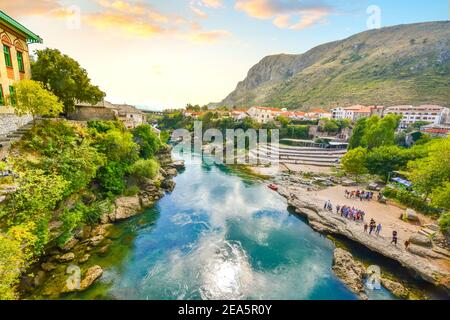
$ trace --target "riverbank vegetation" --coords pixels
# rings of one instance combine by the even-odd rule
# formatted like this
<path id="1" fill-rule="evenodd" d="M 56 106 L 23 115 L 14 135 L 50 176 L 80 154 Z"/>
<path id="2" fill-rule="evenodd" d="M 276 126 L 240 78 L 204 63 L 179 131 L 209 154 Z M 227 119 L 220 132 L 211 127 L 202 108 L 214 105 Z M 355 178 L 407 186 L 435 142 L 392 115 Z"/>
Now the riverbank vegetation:
<path id="1" fill-rule="evenodd" d="M 102 216 L 110 211 L 112 203 L 116 197 L 134 192 L 139 189 L 140 179 L 152 179 L 159 173 L 159 164 L 154 155 L 164 146 L 150 125 L 142 125 L 131 131 L 126 129 L 120 121 L 96 121 L 85 124 L 59 120 L 44 120 L 35 125 L 19 142 L 14 145 L 6 165 L 15 175 L 14 179 L 0 180 L 0 185 L 8 185 L 15 189 L 0 206 L 0 299 L 13 299 L 18 297 L 16 288 L 21 274 L 34 262 L 51 247 L 64 245 L 82 225 L 96 225 Z"/>
<path id="2" fill-rule="evenodd" d="M 198 107 L 195 108 L 187 106 L 187 111 L 201 112 L 199 116 L 194 117 L 187 115 L 181 110 L 166 112 L 152 120 L 157 123 L 159 128 L 165 132 L 171 132 L 176 129 L 186 129 L 193 132 L 195 121 L 201 121 L 203 132 L 212 128 L 221 130 L 224 135 L 226 129 L 241 129 L 245 130 L 252 129 L 256 130 L 263 129 L 278 129 L 280 139 L 311 139 L 310 130 L 311 126 L 316 126 L 319 132 L 323 132 L 326 135 L 334 135 L 351 126 L 349 120 L 333 120 L 329 119 L 313 120 L 293 120 L 283 116 L 279 116 L 273 121 L 262 124 L 249 117 L 245 117 L 241 119 L 235 119 L 227 114 L 233 110 L 222 109 L 208 110 Z"/>
<path id="3" fill-rule="evenodd" d="M 399 125 L 400 118 L 391 114 L 382 119 L 376 116 L 369 118 L 362 118 L 356 124 L 350 142 L 350 150 L 342 160 L 342 167 L 345 172 L 358 177 L 367 174 L 377 175 L 388 184 L 393 175 L 399 175 L 409 180 L 413 186 L 389 185 L 382 191 L 385 196 L 424 213 L 439 215 L 439 222 L 442 230 L 446 232 L 450 230 L 450 172 L 450 138 L 431 138 L 425 135 L 411 147 L 405 147 L 403 143 L 399 145 L 396 131 Z"/>

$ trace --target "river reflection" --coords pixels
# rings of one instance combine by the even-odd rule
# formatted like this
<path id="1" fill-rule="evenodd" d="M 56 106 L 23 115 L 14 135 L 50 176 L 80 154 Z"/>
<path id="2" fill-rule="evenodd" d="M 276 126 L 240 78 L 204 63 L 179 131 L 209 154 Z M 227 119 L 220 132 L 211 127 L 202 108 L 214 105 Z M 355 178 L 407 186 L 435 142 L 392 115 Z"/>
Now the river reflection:
<path id="1" fill-rule="evenodd" d="M 105 265 L 99 260 L 105 271 L 101 281 L 78 298 L 106 297 L 116 299 L 357 299 L 334 275 L 331 271 L 333 246 L 331 241 L 312 231 L 303 221 L 289 214 L 285 200 L 262 183 L 235 174 L 225 167 L 196 164 L 188 161 L 186 170 L 176 178 L 177 186 L 173 193 L 166 196 L 156 206 L 140 216 L 120 224 L 121 238 L 111 249 L 111 257 L 129 233 L 133 235 L 127 255 L 114 263 Z M 376 298 L 391 298 L 386 291 L 377 292 Z M 158 220 L 151 220 L 157 214 Z M 153 222 L 147 226 L 145 221 Z"/>

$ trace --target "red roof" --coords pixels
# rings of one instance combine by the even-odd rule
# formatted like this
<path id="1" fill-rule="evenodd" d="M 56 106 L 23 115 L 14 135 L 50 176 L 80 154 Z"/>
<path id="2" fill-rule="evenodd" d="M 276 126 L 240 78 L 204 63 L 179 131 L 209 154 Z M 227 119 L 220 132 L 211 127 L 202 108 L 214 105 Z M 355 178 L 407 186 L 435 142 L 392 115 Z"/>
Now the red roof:
<path id="1" fill-rule="evenodd" d="M 435 129 L 429 128 L 431 129 L 427 129 L 423 130 L 424 132 L 436 134 L 450 134 L 450 129 Z"/>
<path id="2" fill-rule="evenodd" d="M 320 113 L 318 114 L 331 113 L 323 109 L 314 109 L 310 112 L 313 113 Z"/>
<path id="3" fill-rule="evenodd" d="M 262 110 L 266 110 L 276 112 L 281 112 L 281 109 L 268 107 L 255 106 L 254 108 Z"/>

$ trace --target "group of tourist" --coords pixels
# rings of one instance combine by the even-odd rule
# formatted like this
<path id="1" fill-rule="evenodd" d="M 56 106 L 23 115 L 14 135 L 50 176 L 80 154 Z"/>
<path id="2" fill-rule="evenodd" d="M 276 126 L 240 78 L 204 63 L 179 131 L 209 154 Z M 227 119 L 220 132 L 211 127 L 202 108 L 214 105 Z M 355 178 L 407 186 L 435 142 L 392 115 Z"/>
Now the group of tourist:
<path id="1" fill-rule="evenodd" d="M 373 192 L 369 191 L 361 190 L 357 190 L 351 191 L 345 190 L 345 197 L 348 199 L 359 199 L 360 201 L 367 200 L 365 201 L 370 201 L 372 200 L 374 195 Z"/>
<path id="2" fill-rule="evenodd" d="M 345 218 L 355 222 L 363 222 L 366 214 L 363 210 L 356 209 L 355 207 L 336 205 L 336 213 Z M 378 223 L 372 218 L 369 223 L 364 223 L 364 232 L 370 235 L 374 234 L 378 237 L 380 236 L 383 228 L 382 224 Z M 353 197 L 353 198 L 368 197 L 367 199 L 371 199 L 374 193 L 369 193 L 354 191 L 356 192 L 350 192 L 346 191 L 346 196 Z M 331 212 L 333 212 L 333 206 L 330 200 L 327 200 L 324 205 L 324 210 Z M 398 240 L 398 231 L 393 231 L 391 244 L 397 246 Z M 407 240 L 405 244 L 406 249 L 408 249 L 409 243 Z"/>

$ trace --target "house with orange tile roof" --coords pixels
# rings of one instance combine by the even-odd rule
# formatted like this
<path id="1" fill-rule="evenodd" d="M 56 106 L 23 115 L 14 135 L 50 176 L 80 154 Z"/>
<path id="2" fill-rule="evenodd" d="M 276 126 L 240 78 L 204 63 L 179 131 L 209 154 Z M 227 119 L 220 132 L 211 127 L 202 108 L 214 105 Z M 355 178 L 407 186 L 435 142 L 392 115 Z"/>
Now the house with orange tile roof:
<path id="1" fill-rule="evenodd" d="M 235 121 L 239 121 L 243 120 L 249 116 L 246 110 L 240 110 L 236 109 L 236 110 L 231 111 L 230 115 Z"/>
<path id="2" fill-rule="evenodd" d="M 351 121 L 356 121 L 361 118 L 368 117 L 376 114 L 381 117 L 383 114 L 384 107 L 380 106 L 373 106 L 355 105 L 349 107 L 343 108 L 339 107 L 332 110 L 332 118 L 338 120 L 347 119 Z"/>
<path id="3" fill-rule="evenodd" d="M 314 109 L 307 113 L 306 114 L 306 118 L 312 120 L 321 119 L 325 118 L 330 119 L 332 118 L 332 113 L 323 109 Z"/>
<path id="4" fill-rule="evenodd" d="M 256 106 L 251 108 L 248 111 L 249 116 L 253 119 L 260 123 L 267 123 L 275 120 L 276 117 L 283 113 L 282 109 L 275 108 Z"/>

